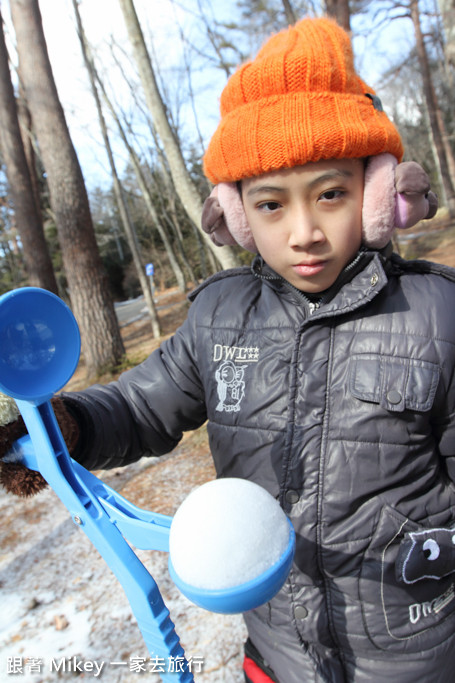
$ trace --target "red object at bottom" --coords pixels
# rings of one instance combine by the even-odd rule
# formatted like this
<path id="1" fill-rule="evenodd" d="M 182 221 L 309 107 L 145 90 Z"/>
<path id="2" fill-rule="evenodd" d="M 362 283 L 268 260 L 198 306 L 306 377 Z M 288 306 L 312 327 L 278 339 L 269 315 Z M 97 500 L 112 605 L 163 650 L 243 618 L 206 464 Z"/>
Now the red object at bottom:
<path id="1" fill-rule="evenodd" d="M 271 678 L 251 659 L 245 656 L 244 658 L 243 669 L 250 683 L 274 683 L 272 678 Z"/>

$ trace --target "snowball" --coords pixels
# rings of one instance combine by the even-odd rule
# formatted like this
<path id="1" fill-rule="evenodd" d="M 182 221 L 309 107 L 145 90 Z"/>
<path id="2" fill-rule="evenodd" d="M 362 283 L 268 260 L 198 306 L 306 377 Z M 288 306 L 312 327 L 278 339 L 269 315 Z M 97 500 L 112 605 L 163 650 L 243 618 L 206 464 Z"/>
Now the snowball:
<path id="1" fill-rule="evenodd" d="M 227 478 L 209 482 L 192 491 L 179 507 L 172 521 L 169 540 L 170 546 L 170 558 L 175 572 L 182 581 L 194 587 L 208 590 L 232 588 L 257 577 L 278 561 L 288 547 L 290 531 L 288 521 L 278 502 L 264 489 L 255 483 L 243 479 Z"/>

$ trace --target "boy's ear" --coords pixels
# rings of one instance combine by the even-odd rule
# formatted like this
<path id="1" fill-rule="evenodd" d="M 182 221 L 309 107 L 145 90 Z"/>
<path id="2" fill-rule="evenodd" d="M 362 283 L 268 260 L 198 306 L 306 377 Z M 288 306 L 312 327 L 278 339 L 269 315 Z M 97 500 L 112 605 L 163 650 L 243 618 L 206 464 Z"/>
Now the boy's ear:
<path id="1" fill-rule="evenodd" d="M 399 164 L 394 156 L 390 154 L 381 154 L 369 158 L 366 165 L 363 209 L 362 214 L 363 243 L 367 246 L 375 248 L 383 248 L 390 240 L 395 228 L 409 228 L 423 219 L 434 217 L 438 204 L 437 196 L 431 191 L 429 178 L 421 166 L 415 162 L 406 162 Z"/>

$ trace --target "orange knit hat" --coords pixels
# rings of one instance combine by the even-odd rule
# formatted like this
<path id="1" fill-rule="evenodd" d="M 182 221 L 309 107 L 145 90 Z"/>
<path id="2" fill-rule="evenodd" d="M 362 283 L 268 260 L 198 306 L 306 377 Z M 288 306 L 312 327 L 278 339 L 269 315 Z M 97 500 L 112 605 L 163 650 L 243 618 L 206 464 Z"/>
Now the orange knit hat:
<path id="1" fill-rule="evenodd" d="M 387 152 L 402 160 L 403 148 L 399 133 L 383 111 L 379 100 L 372 89 L 365 84 L 355 72 L 351 44 L 347 33 L 333 21 L 326 18 L 312 19 L 307 18 L 271 37 L 260 50 L 256 58 L 240 67 L 230 78 L 222 94 L 220 103 L 221 121 L 211 140 L 204 158 L 205 175 L 214 183 L 231 182 L 282 168 L 291 167 L 322 159 L 341 158 L 360 158 Z"/>

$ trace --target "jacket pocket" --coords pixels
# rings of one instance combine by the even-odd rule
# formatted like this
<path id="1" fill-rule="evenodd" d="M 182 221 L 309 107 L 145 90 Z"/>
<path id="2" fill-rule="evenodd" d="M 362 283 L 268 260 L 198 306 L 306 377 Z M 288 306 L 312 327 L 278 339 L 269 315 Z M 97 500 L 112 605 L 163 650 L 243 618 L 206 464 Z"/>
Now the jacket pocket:
<path id="1" fill-rule="evenodd" d="M 401 543 L 409 534 L 424 531 L 424 527 L 415 523 L 391 508 L 384 507 L 376 531 L 364 556 L 359 581 L 359 590 L 365 627 L 370 640 L 378 648 L 393 652 L 416 653 L 430 649 L 453 635 L 455 627 L 455 596 L 454 573 L 437 579 L 433 578 L 425 578 L 408 585 L 397 577 L 397 569 Z"/>
<path id="2" fill-rule="evenodd" d="M 363 401 L 376 403 L 388 411 L 399 412 L 406 410 L 412 410 L 424 412 L 431 409 L 439 381 L 440 369 L 438 365 L 424 360 L 401 357 L 373 354 L 355 354 L 350 361 L 350 391 L 353 396 Z"/>

